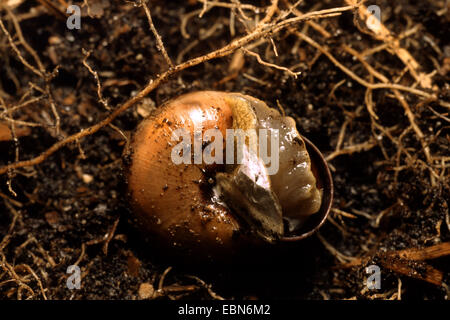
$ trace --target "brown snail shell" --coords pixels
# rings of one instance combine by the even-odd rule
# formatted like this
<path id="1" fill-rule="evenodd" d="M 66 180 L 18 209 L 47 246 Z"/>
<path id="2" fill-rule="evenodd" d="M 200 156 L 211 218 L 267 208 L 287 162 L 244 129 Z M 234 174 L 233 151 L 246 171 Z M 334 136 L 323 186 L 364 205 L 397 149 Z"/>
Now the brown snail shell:
<path id="1" fill-rule="evenodd" d="M 325 160 L 313 144 L 300 136 L 291 117 L 282 117 L 277 110 L 270 108 L 260 100 L 243 94 L 211 91 L 201 91 L 183 95 L 166 103 L 141 122 L 125 152 L 125 167 L 131 206 L 139 224 L 159 244 L 165 247 L 176 248 L 184 254 L 194 253 L 208 256 L 237 251 L 241 246 L 266 242 L 295 241 L 310 235 L 323 223 L 330 209 L 332 197 L 332 185 L 331 176 Z M 266 148 L 267 155 L 278 155 L 279 163 L 277 172 L 268 173 L 275 160 L 272 156 L 270 163 L 248 150 L 259 151 L 260 145 L 254 149 L 250 137 L 244 143 L 228 150 L 229 140 L 222 142 L 223 150 L 216 150 L 218 145 L 213 143 L 217 138 L 202 143 L 200 153 L 208 147 L 208 143 L 217 147 L 210 154 L 215 156 L 220 152 L 225 160 L 232 152 L 231 159 L 237 160 L 233 152 L 242 152 L 241 163 L 233 164 L 198 162 L 191 158 L 191 151 L 195 151 L 196 133 L 206 134 L 211 129 L 219 130 L 222 136 L 226 138 L 229 129 L 243 129 L 253 133 L 260 129 L 266 129 L 267 137 L 278 136 L 279 147 L 271 139 Z M 173 153 L 178 142 L 172 140 L 178 129 L 186 130 L 195 145 L 188 152 L 192 164 L 174 163 Z M 186 149 L 177 149 L 178 153 L 185 155 Z"/>

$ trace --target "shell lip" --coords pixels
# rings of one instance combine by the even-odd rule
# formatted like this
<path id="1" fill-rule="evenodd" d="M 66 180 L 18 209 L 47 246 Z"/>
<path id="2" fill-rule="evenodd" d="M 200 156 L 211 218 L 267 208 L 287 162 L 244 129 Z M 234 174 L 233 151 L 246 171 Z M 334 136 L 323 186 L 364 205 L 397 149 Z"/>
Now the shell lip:
<path id="1" fill-rule="evenodd" d="M 323 188 L 322 204 L 318 212 L 313 215 L 308 219 L 303 227 L 298 231 L 299 235 L 287 236 L 283 237 L 279 240 L 282 242 L 293 242 L 302 240 L 314 234 L 325 222 L 331 210 L 334 192 L 334 187 L 331 173 L 326 160 L 318 148 L 309 140 L 306 137 L 302 136 L 302 138 L 305 142 L 306 147 L 311 159 L 312 168 L 313 172 L 316 177 L 319 187 Z"/>

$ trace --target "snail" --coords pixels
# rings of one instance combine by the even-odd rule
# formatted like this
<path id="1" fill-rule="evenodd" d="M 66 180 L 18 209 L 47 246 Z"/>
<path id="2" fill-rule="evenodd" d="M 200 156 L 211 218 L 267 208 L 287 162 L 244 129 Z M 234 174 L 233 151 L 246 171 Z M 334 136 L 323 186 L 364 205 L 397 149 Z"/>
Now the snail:
<path id="1" fill-rule="evenodd" d="M 242 245 L 300 240 L 312 234 L 324 221 L 330 209 L 332 197 L 332 180 L 326 161 L 315 146 L 298 133 L 294 119 L 283 115 L 260 100 L 244 94 L 213 91 L 200 91 L 182 95 L 162 105 L 140 123 L 124 153 L 124 168 L 131 208 L 140 227 L 157 243 L 184 253 L 210 256 L 238 250 Z"/>

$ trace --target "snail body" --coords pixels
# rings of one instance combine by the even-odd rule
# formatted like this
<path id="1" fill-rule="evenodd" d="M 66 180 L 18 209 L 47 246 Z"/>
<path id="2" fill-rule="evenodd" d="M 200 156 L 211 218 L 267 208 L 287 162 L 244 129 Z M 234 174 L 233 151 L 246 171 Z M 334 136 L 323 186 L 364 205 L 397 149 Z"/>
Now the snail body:
<path id="1" fill-rule="evenodd" d="M 194 252 L 208 255 L 237 250 L 243 244 L 272 243 L 285 239 L 287 233 L 294 233 L 323 207 L 323 192 L 312 170 L 311 161 L 304 141 L 296 129 L 294 120 L 269 107 L 262 101 L 247 95 L 212 91 L 202 91 L 183 95 L 164 104 L 140 123 L 125 153 L 128 189 L 132 210 L 142 229 L 147 232 L 160 244 L 189 254 Z M 247 134 L 240 140 L 242 131 Z"/>

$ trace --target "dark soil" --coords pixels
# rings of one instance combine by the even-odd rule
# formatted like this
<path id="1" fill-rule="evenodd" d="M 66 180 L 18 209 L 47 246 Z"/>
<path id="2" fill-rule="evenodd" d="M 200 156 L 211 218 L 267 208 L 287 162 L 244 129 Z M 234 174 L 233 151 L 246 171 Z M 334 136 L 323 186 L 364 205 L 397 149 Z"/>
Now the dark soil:
<path id="1" fill-rule="evenodd" d="M 445 288 L 383 267 L 378 253 L 411 248 L 419 248 L 450 241 L 448 201 L 450 197 L 449 172 L 450 141 L 449 108 L 403 91 L 432 155 L 446 159 L 428 163 L 422 146 L 413 130 L 405 131 L 411 125 L 402 106 L 390 90 L 373 90 L 373 100 L 379 124 L 395 138 L 402 137 L 401 145 L 412 157 L 407 157 L 388 136 L 373 124 L 365 102 L 366 88 L 354 81 L 325 56 L 286 29 L 273 35 L 278 53 L 276 58 L 269 42 L 253 49 L 265 60 L 303 72 L 296 80 L 283 71 L 262 65 L 252 56 L 245 56 L 245 64 L 234 77 L 227 79 L 232 55 L 206 62 L 177 74 L 151 92 L 147 99 L 127 110 L 113 124 L 128 136 L 141 120 L 145 110 L 186 92 L 201 90 L 237 91 L 257 97 L 277 108 L 277 100 L 289 116 L 295 117 L 300 132 L 318 146 L 325 156 L 334 152 L 342 126 L 347 121 L 342 149 L 373 140 L 377 144 L 366 150 L 337 156 L 330 161 L 335 187 L 334 208 L 355 215 L 352 219 L 334 211 L 319 233 L 297 244 L 258 254 L 251 265 L 234 261 L 212 265 L 188 265 L 161 254 L 151 243 L 146 242 L 135 227 L 127 204 L 121 167 L 121 157 L 126 142 L 118 130 L 108 126 L 93 135 L 59 150 L 39 165 L 18 169 L 0 178 L 0 257 L 0 299 L 44 299 L 43 292 L 49 299 L 138 299 L 141 283 L 150 283 L 157 289 L 162 273 L 171 266 L 163 285 L 169 287 L 157 299 L 212 299 L 208 286 L 218 295 L 231 299 L 287 298 L 292 299 L 392 298 L 401 283 L 401 299 L 443 299 L 449 296 Z M 15 112 L 14 119 L 43 124 L 20 137 L 17 146 L 12 140 L 0 142 L 0 166 L 15 162 L 16 145 L 22 160 L 34 158 L 60 140 L 105 118 L 110 113 L 99 101 L 94 77 L 83 64 L 84 50 L 92 52 L 86 62 L 99 73 L 104 97 L 112 109 L 120 105 L 169 67 L 158 49 L 143 9 L 128 1 L 87 1 L 99 9 L 91 18 L 84 7 L 81 30 L 68 30 L 64 21 L 36 1 L 25 1 L 11 12 L 19 19 L 24 38 L 37 53 L 48 72 L 59 66 L 58 74 L 51 82 L 51 89 L 61 121 L 61 133 L 55 134 L 48 96 Z M 450 7 L 445 14 L 446 1 L 374 1 L 381 9 L 383 22 L 396 36 L 418 25 L 417 30 L 400 41 L 418 62 L 423 73 L 433 73 L 433 90 L 442 101 L 450 101 Z M 230 8 L 213 8 L 200 19 L 196 14 L 187 23 L 188 40 L 179 31 L 182 15 L 203 8 L 197 1 L 151 1 L 149 5 L 154 23 L 173 61 L 197 38 L 200 42 L 181 57 L 182 61 L 207 53 L 230 43 Z M 332 35 L 327 39 L 303 22 L 295 27 L 325 47 L 345 66 L 369 82 L 370 78 L 363 65 L 342 49 L 344 44 L 360 52 L 384 44 L 355 26 L 353 12 L 346 12 L 340 16 L 315 21 Z M 39 90 L 30 90 L 29 81 L 44 87 L 44 81 L 24 66 L 10 46 L 4 33 L 0 31 L 0 95 L 8 106 L 18 105 L 30 97 L 20 98 L 29 91 L 31 97 L 40 95 Z M 382 49 L 365 60 L 392 81 L 399 77 L 401 85 L 414 87 L 414 81 L 399 58 Z M 380 290 L 366 290 L 366 267 L 370 264 L 380 264 L 382 282 Z M 67 267 L 77 262 L 83 272 L 81 290 L 66 289 Z M 298 8 L 303 12 L 346 5 L 344 1 L 306 1 Z M 363 264 L 342 270 L 339 259 L 326 243 L 347 257 L 369 257 Z M 449 284 L 449 256 L 425 262 L 443 273 L 443 282 Z M 8 14 L 0 8 L 0 15 L 11 35 L 15 35 L 14 26 Z M 236 37 L 246 34 L 242 23 L 236 18 Z M 118 224 L 105 252 L 105 235 L 111 232 L 118 219 Z M 14 268 L 22 282 L 12 277 L 8 267 Z M 19 46 L 24 57 L 32 63 L 32 56 Z M 256 1 L 255 5 L 265 7 L 270 1 Z M 17 196 L 8 191 L 8 179 Z M 376 217 L 387 208 L 385 213 L 376 224 Z M 419 273 L 422 264 L 412 267 Z M 432 181 L 431 169 L 438 175 Z"/>

